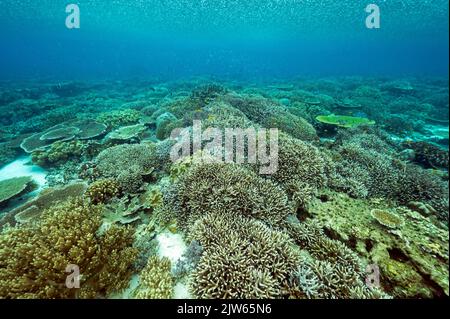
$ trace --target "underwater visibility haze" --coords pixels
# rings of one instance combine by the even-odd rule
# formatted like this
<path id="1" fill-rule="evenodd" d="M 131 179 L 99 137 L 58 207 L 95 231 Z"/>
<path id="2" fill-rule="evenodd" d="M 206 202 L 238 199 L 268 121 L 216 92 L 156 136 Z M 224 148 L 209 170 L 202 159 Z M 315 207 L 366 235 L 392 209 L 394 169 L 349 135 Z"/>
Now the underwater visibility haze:
<path id="1" fill-rule="evenodd" d="M 441 298 L 449 296 L 448 170 L 449 134 L 449 2 L 442 0 L 95 0 L 64 1 L 0 0 L 0 299 L 106 298 L 147 299 L 348 299 Z"/>

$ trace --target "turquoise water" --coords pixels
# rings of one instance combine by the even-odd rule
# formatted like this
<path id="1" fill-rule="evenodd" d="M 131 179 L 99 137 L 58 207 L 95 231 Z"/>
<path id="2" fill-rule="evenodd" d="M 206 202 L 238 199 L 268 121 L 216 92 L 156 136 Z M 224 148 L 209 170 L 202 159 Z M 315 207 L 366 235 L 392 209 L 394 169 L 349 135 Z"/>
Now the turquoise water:
<path id="1" fill-rule="evenodd" d="M 1 1 L 0 6 L 0 33 L 2 41 L 0 56 L 1 77 L 49 76 L 71 79 L 75 77 L 160 75 L 167 76 L 192 75 L 227 75 L 235 77 L 257 76 L 331 75 L 448 75 L 448 0 L 427 1 L 400 0 L 376 1 L 381 13 L 381 29 L 367 29 L 365 23 L 368 14 L 364 10 L 371 1 L 361 0 L 336 1 L 328 0 L 255 0 L 245 1 L 207 0 L 91 1 L 79 0 L 81 23 L 79 30 L 68 30 L 65 26 L 65 1 L 31 1 Z"/>

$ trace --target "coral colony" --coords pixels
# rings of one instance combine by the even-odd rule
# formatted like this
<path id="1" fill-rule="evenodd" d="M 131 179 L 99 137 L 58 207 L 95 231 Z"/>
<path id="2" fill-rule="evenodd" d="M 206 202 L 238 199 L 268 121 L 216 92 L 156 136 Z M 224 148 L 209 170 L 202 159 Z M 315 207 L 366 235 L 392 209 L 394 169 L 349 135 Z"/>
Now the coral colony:
<path id="1" fill-rule="evenodd" d="M 54 38 L 43 35 L 33 54 L 52 48 L 45 60 L 27 55 L 28 48 L 12 49 L 6 46 L 0 50 L 0 290 L 0 299 L 30 298 L 113 299 L 355 299 L 440 298 L 449 296 L 449 74 L 425 72 L 442 68 L 438 58 L 449 52 L 413 52 L 424 43 L 399 45 L 412 49 L 394 62 L 388 57 L 368 54 L 377 44 L 362 52 L 348 40 L 346 30 L 340 30 L 341 18 L 359 20 L 358 40 L 389 35 L 389 45 L 409 33 L 392 31 L 382 15 L 391 6 L 387 2 L 382 8 L 353 0 L 328 1 L 333 13 L 326 15 L 328 5 L 316 6 L 324 1 L 282 1 L 270 2 L 275 9 L 259 1 L 203 1 L 198 8 L 181 0 L 168 2 L 153 1 L 149 11 L 145 1 L 108 2 L 106 12 L 99 1 L 91 5 L 92 14 L 87 14 L 82 4 L 67 6 L 66 27 L 61 19 L 61 42 L 66 37 L 80 45 L 80 65 L 73 70 L 74 51 L 65 57 L 63 45 L 55 49 Z M 448 22 L 448 11 L 415 1 L 406 0 L 402 12 L 416 29 L 424 15 L 431 19 L 421 27 Z M 164 35 L 168 27 L 184 41 L 180 48 L 173 44 L 170 55 L 142 19 L 152 17 L 153 26 Z M 336 39 L 332 46 L 314 47 L 321 31 L 345 38 L 352 50 L 343 49 Z M 179 301 L 177 313 L 213 314 L 215 310 L 207 305 L 193 305 Z M 0 16 L 1 29 L 16 21 L 7 14 L 25 11 L 14 0 Z M 52 7 L 33 10 L 46 30 L 52 28 Z M 358 6 L 361 16 L 335 18 L 342 6 Z M 126 53 L 114 45 L 121 38 L 124 24 L 134 32 L 126 41 Z M 107 45 L 97 38 L 96 30 L 103 30 L 104 21 L 109 21 Z M 271 313 L 270 305 L 252 305 L 246 312 Z M 361 61 L 376 73 L 353 76 Z M 256 43 L 249 56 L 235 56 L 247 42 Z M 199 43 L 180 36 L 177 28 L 191 32 L 193 27 Z M 80 67 L 88 72 L 79 80 L 64 80 Z M 233 36 L 245 38 L 231 49 L 222 50 Z M 211 36 L 202 34 L 229 21 L 228 27 Z M 426 34 L 427 42 L 432 30 L 414 30 L 414 41 Z M 20 39 L 29 37 L 17 31 L 30 26 L 22 25 L 9 31 Z M 140 39 L 134 53 L 134 38 L 153 39 L 149 49 Z M 298 53 L 298 46 L 289 46 L 303 37 L 308 40 Z M 248 305 L 237 304 L 222 311 L 230 313 Z M 304 34 L 297 34 L 298 21 L 304 21 Z M 213 44 L 225 35 L 218 54 Z M 257 51 L 260 46 L 270 51 L 267 56 Z M 200 45 L 202 36 L 207 39 L 207 50 Z M 218 9 L 213 4 L 221 3 L 228 10 Z M 385 43 L 380 52 L 391 52 Z M 192 44 L 196 54 L 186 53 Z"/>

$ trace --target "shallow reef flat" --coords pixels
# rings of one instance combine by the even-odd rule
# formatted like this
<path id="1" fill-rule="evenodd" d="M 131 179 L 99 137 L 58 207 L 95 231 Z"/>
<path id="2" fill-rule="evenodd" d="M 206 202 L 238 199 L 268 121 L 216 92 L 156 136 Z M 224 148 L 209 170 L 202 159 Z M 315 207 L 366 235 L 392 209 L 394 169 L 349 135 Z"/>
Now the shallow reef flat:
<path id="1" fill-rule="evenodd" d="M 449 78 L 385 78 L 345 77 L 242 80 L 193 77 L 179 80 L 147 79 L 87 81 L 82 82 L 32 81 L 0 82 L 0 298 L 136 298 L 140 299 L 193 298 L 276 298 L 309 299 L 336 298 L 432 298 L 449 296 L 448 169 L 449 119 Z M 264 174 L 245 154 L 243 164 L 206 161 L 205 150 L 189 148 L 182 158 L 174 160 L 173 151 L 180 139 L 172 133 L 179 128 L 190 138 L 196 131 L 195 123 L 224 132 L 228 129 L 255 130 L 278 129 L 276 171 Z M 69 277 L 78 271 L 82 277 Z"/>

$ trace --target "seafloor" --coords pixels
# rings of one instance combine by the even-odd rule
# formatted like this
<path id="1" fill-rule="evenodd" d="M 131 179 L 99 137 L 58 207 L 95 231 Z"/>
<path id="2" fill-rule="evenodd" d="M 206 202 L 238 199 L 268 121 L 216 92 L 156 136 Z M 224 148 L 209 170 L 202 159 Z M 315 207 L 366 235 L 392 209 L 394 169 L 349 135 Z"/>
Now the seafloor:
<path id="1" fill-rule="evenodd" d="M 444 297 L 449 295 L 448 171 L 449 99 L 448 78 L 413 78 L 403 79 L 354 77 L 260 81 L 222 81 L 201 77 L 174 81 L 156 80 L 61 82 L 50 81 L 0 82 L 0 298 L 381 298 Z M 208 163 L 200 160 L 200 151 L 173 163 L 169 156 L 175 141 L 169 137 L 173 129 L 192 126 L 194 120 L 200 120 L 204 128 L 279 128 L 278 170 L 272 175 L 260 175 L 255 164 Z"/>

